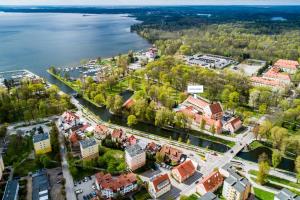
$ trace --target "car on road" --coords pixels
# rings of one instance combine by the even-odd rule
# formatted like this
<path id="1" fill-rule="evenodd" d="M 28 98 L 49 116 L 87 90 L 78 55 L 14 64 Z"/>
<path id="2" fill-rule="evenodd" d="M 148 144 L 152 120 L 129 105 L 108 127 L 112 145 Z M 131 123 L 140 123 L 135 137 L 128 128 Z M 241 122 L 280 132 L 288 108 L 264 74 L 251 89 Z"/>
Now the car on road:
<path id="1" fill-rule="evenodd" d="M 75 194 L 79 194 L 83 193 L 83 190 L 81 189 L 79 189 L 75 191 Z"/>

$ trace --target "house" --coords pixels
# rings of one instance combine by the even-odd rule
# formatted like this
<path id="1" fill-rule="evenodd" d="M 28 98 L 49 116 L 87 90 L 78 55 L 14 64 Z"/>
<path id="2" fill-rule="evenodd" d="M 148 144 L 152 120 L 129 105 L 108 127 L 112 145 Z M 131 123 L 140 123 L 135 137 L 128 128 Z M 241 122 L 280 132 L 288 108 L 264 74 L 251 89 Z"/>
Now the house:
<path id="1" fill-rule="evenodd" d="M 80 150 L 82 159 L 87 160 L 93 159 L 98 157 L 99 153 L 99 149 L 95 139 L 93 138 L 87 138 L 89 139 L 82 140 L 78 143 L 80 143 Z"/>
<path id="2" fill-rule="evenodd" d="M 187 107 L 191 106 L 197 110 L 198 111 L 202 113 L 204 113 L 204 108 L 210 105 L 210 103 L 206 100 L 203 98 L 197 98 L 192 96 L 188 96 L 188 98 L 181 104 Z"/>
<path id="3" fill-rule="evenodd" d="M 111 132 L 111 137 L 113 142 L 117 142 L 121 143 L 126 139 L 126 135 L 124 131 L 121 129 L 114 129 L 112 133 Z"/>
<path id="4" fill-rule="evenodd" d="M 165 194 L 170 191 L 172 186 L 168 175 L 166 172 L 165 174 L 161 174 L 151 178 L 149 182 L 148 189 L 148 191 L 152 198 L 156 199 L 160 197 L 164 194 Z"/>
<path id="5" fill-rule="evenodd" d="M 69 140 L 73 145 L 76 144 L 77 144 L 77 142 L 86 138 L 86 137 L 85 133 L 89 131 L 91 127 L 90 125 L 86 124 L 82 124 L 71 128 L 70 131 Z"/>
<path id="6" fill-rule="evenodd" d="M 196 169 L 192 161 L 190 160 L 188 160 L 173 168 L 171 172 L 173 177 L 180 183 L 184 182 L 186 180 L 193 175 L 196 171 Z"/>
<path id="7" fill-rule="evenodd" d="M 207 193 L 200 197 L 198 200 L 219 200 L 219 199 L 215 194 L 211 192 L 207 192 Z"/>
<path id="8" fill-rule="evenodd" d="M 16 180 L 11 180 L 9 181 L 8 181 L 5 187 L 4 196 L 3 194 L 2 200 L 16 200 L 18 199 L 19 185 L 18 181 Z"/>
<path id="9" fill-rule="evenodd" d="M 96 174 L 96 181 L 95 181 L 97 189 L 100 191 L 101 196 L 108 199 L 116 197 L 119 194 L 124 195 L 137 189 L 138 188 L 137 179 L 136 175 L 133 173 L 121 174 L 120 176 L 114 177 L 110 174 L 105 174 L 101 172 Z"/>
<path id="10" fill-rule="evenodd" d="M 51 146 L 50 138 L 48 133 L 41 133 L 33 136 L 34 149 L 36 154 L 38 155 L 40 154 L 44 154 L 52 151 Z"/>
<path id="11" fill-rule="evenodd" d="M 2 155 L 0 155 L 0 181 L 2 179 L 4 168 L 5 168 Z"/>
<path id="12" fill-rule="evenodd" d="M 202 115 L 196 114 L 195 116 L 194 123 L 198 126 L 203 126 L 203 128 L 210 131 L 215 133 L 220 134 L 222 133 L 223 125 L 221 121 L 222 120 L 218 120 L 212 119 Z"/>
<path id="13" fill-rule="evenodd" d="M 281 191 L 275 195 L 274 200 L 300 200 L 300 196 L 298 196 L 292 192 L 285 188 L 281 189 L 283 190 L 279 190 Z"/>
<path id="14" fill-rule="evenodd" d="M 211 119 L 217 120 L 221 120 L 223 116 L 223 110 L 220 103 L 214 103 L 210 104 L 205 107 L 204 108 L 204 112 L 205 116 Z"/>
<path id="15" fill-rule="evenodd" d="M 50 184 L 48 176 L 46 170 L 41 170 L 39 171 L 38 171 L 32 175 L 32 200 L 46 200 L 50 199 Z"/>
<path id="16" fill-rule="evenodd" d="M 275 62 L 274 67 L 278 67 L 279 68 L 285 72 L 287 72 L 291 74 L 294 74 L 297 70 L 299 67 L 299 62 L 291 60 L 289 60 L 279 59 L 279 60 Z"/>
<path id="17" fill-rule="evenodd" d="M 130 98 L 126 101 L 125 101 L 123 105 L 121 106 L 127 109 L 129 109 L 134 105 L 135 101 L 134 99 Z"/>
<path id="18" fill-rule="evenodd" d="M 127 146 L 133 145 L 137 143 L 137 140 L 135 136 L 134 135 L 130 135 L 132 136 L 128 137 L 126 142 Z"/>
<path id="19" fill-rule="evenodd" d="M 225 199 L 230 200 L 244 200 L 248 199 L 248 197 L 251 191 L 251 185 L 248 179 L 244 177 L 239 176 L 237 173 L 231 173 L 230 176 L 225 179 L 224 182 L 222 193 Z"/>
<path id="20" fill-rule="evenodd" d="M 153 47 L 151 49 L 150 47 L 146 53 L 146 57 L 151 60 L 154 60 L 157 56 L 157 52 L 158 52 L 157 48 Z"/>
<path id="21" fill-rule="evenodd" d="M 239 117 L 232 117 L 229 121 L 225 123 L 224 128 L 224 129 L 228 131 L 232 134 L 239 130 L 242 126 L 242 122 Z"/>
<path id="22" fill-rule="evenodd" d="M 273 89 L 274 90 L 282 90 L 287 86 L 281 82 L 277 80 L 271 80 L 263 77 L 259 77 L 253 76 L 255 77 L 251 77 L 250 80 L 252 84 L 252 85 L 256 86 L 265 87 L 269 87 Z"/>
<path id="23" fill-rule="evenodd" d="M 182 155 L 183 155 L 183 152 L 182 151 L 175 148 L 171 146 L 166 145 L 162 145 L 164 146 L 160 149 L 159 153 L 163 156 L 165 161 L 168 162 L 170 162 L 175 165 L 180 163 Z"/>
<path id="24" fill-rule="evenodd" d="M 79 118 L 80 120 L 79 116 L 77 116 L 75 112 L 69 111 L 67 111 L 63 113 L 62 118 L 62 122 L 67 124 L 71 126 L 72 128 L 72 126 L 76 126 L 79 122 Z"/>
<path id="25" fill-rule="evenodd" d="M 271 69 L 266 72 L 263 76 L 264 78 L 272 80 L 276 80 L 283 84 L 289 85 L 290 83 L 291 85 L 291 79 L 290 75 L 286 72 L 281 73 L 280 68 L 276 67 L 272 67 Z"/>
<path id="26" fill-rule="evenodd" d="M 130 170 L 131 169 L 133 171 L 145 165 L 146 163 L 146 154 L 144 150 L 138 145 L 140 144 L 133 144 L 135 145 L 128 146 L 125 150 L 125 160 Z"/>
<path id="27" fill-rule="evenodd" d="M 153 142 L 151 142 L 147 144 L 146 148 L 146 152 L 151 155 L 155 155 L 161 148 L 161 146 Z"/>
<path id="28" fill-rule="evenodd" d="M 94 136 L 96 140 L 100 141 L 106 138 L 109 134 L 109 128 L 107 126 L 98 124 L 98 126 L 97 124 L 94 130 Z"/>
<path id="29" fill-rule="evenodd" d="M 213 192 L 217 190 L 223 183 L 223 178 L 219 171 L 214 171 L 209 175 L 204 178 L 197 184 L 196 189 L 199 194 L 202 195 L 206 194 L 208 192 Z"/>

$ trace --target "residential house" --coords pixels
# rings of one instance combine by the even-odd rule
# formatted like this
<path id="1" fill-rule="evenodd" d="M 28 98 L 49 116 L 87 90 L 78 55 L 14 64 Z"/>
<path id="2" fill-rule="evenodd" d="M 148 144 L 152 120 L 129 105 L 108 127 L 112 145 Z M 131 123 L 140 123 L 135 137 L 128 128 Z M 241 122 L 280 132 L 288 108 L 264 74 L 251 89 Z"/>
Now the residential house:
<path id="1" fill-rule="evenodd" d="M 18 198 L 19 184 L 17 180 L 11 180 L 7 182 L 2 200 L 17 200 Z"/>
<path id="2" fill-rule="evenodd" d="M 150 47 L 146 53 L 146 57 L 151 60 L 154 60 L 157 56 L 157 52 L 158 52 L 157 48 L 153 47 L 151 49 Z"/>
<path id="3" fill-rule="evenodd" d="M 147 144 L 146 149 L 147 154 L 151 155 L 155 155 L 161 148 L 161 146 L 153 142 L 151 142 Z"/>
<path id="4" fill-rule="evenodd" d="M 93 138 L 87 138 L 89 139 L 82 140 L 78 143 L 80 143 L 80 150 L 82 159 L 87 160 L 93 159 L 98 157 L 99 153 L 99 149 L 95 139 Z"/>
<path id="5" fill-rule="evenodd" d="M 50 196 L 50 184 L 48 176 L 46 170 L 42 170 L 38 171 L 32 175 L 32 200 L 47 200 L 51 199 Z"/>
<path id="6" fill-rule="evenodd" d="M 70 131 L 69 140 L 72 144 L 73 145 L 77 144 L 79 142 L 77 141 L 84 140 L 86 138 L 86 134 L 85 133 L 89 131 L 91 127 L 90 125 L 86 124 L 82 124 L 71 128 Z"/>
<path id="7" fill-rule="evenodd" d="M 221 134 L 223 129 L 223 125 L 221 121 L 222 120 L 218 120 L 212 119 L 202 115 L 196 114 L 194 120 L 194 124 L 195 122 L 197 126 L 203 126 L 203 128 L 210 131 L 211 132 L 218 133 L 216 134 Z"/>
<path id="8" fill-rule="evenodd" d="M 75 112 L 69 111 L 67 111 L 63 113 L 62 118 L 62 123 L 68 125 L 68 127 L 66 128 L 68 128 L 78 125 L 80 121 L 79 118 L 80 120 L 79 116 L 77 116 Z"/>
<path id="9" fill-rule="evenodd" d="M 227 200 L 244 200 L 248 199 L 248 197 L 251 191 L 251 185 L 247 178 L 239 176 L 237 173 L 231 173 L 230 176 L 225 179 L 224 182 L 222 194 Z"/>
<path id="10" fill-rule="evenodd" d="M 168 162 L 169 162 L 174 165 L 179 164 L 181 160 L 183 153 L 182 151 L 171 146 L 167 145 L 163 145 L 159 152 L 164 158 L 165 161 Z"/>
<path id="11" fill-rule="evenodd" d="M 229 121 L 225 123 L 224 128 L 224 129 L 228 131 L 232 134 L 239 130 L 242 126 L 242 122 L 239 117 L 232 117 Z"/>
<path id="12" fill-rule="evenodd" d="M 264 77 L 257 77 L 253 76 L 255 77 L 251 77 L 250 80 L 252 84 L 252 85 L 256 86 L 265 87 L 269 87 L 273 89 L 274 90 L 281 90 L 285 89 L 286 85 L 281 82 L 277 80 L 271 80 Z"/>
<path id="13" fill-rule="evenodd" d="M 139 144 L 133 144 L 135 145 L 128 146 L 125 150 L 125 160 L 130 170 L 134 171 L 135 170 L 145 165 L 146 163 L 146 155 L 145 150 L 140 147 Z"/>
<path id="14" fill-rule="evenodd" d="M 209 175 L 204 178 L 198 183 L 196 187 L 197 191 L 200 195 L 203 195 L 207 193 L 208 192 L 213 192 L 217 190 L 223 183 L 223 178 L 219 171 L 214 171 Z"/>
<path id="15" fill-rule="evenodd" d="M 275 195 L 274 200 L 300 200 L 300 196 L 298 196 L 292 192 L 285 188 L 281 189 L 283 190 L 279 190 L 281 191 Z"/>
<path id="16" fill-rule="evenodd" d="M 204 112 L 205 116 L 211 119 L 217 120 L 221 120 L 223 115 L 223 110 L 220 103 L 214 103 L 210 104 L 205 107 L 204 108 Z"/>
<path id="17" fill-rule="evenodd" d="M 135 100 L 131 98 L 130 97 L 127 101 L 126 100 L 122 106 L 123 107 L 127 109 L 129 109 L 135 104 Z"/>
<path id="18" fill-rule="evenodd" d="M 188 160 L 173 168 L 171 172 L 172 172 L 172 176 L 179 182 L 181 183 L 188 179 L 190 177 L 196 172 L 196 168 L 191 160 Z"/>
<path id="19" fill-rule="evenodd" d="M 40 154 L 44 154 L 52 151 L 50 139 L 50 137 L 48 133 L 41 133 L 33 136 L 34 149 L 36 154 L 38 155 Z"/>
<path id="20" fill-rule="evenodd" d="M 298 61 L 288 60 L 280 59 L 272 66 L 277 67 L 284 71 L 285 72 L 289 72 L 287 73 L 294 74 L 296 72 L 299 67 L 299 63 Z"/>
<path id="21" fill-rule="evenodd" d="M 263 76 L 264 78 L 272 80 L 276 80 L 283 84 L 289 85 L 290 83 L 291 85 L 291 79 L 290 75 L 286 72 L 282 72 L 281 73 L 280 68 L 276 67 L 272 67 L 271 69 L 266 72 Z"/>
<path id="22" fill-rule="evenodd" d="M 211 192 L 207 192 L 207 193 L 200 197 L 198 200 L 220 200 L 215 194 Z"/>
<path id="23" fill-rule="evenodd" d="M 121 143 L 126 139 L 126 135 L 124 131 L 121 129 L 114 129 L 112 133 L 111 134 L 111 138 L 113 142 L 116 142 Z"/>
<path id="24" fill-rule="evenodd" d="M 2 155 L 0 155 L 0 181 L 2 179 L 3 173 L 3 172 L 5 168 Z"/>
<path id="25" fill-rule="evenodd" d="M 165 174 L 161 174 L 151 178 L 149 182 L 148 189 L 148 191 L 152 198 L 156 199 L 160 197 L 170 191 L 172 186 L 168 175 L 166 172 Z"/>
<path id="26" fill-rule="evenodd" d="M 105 125 L 100 124 L 96 125 L 96 126 L 94 130 L 94 136 L 96 140 L 96 141 L 100 141 L 104 139 L 108 136 L 110 132 L 108 127 Z"/>
<path id="27" fill-rule="evenodd" d="M 133 135 L 131 135 L 131 136 L 127 138 L 126 142 L 126 146 L 134 145 L 137 144 L 137 138 Z"/>
<path id="28" fill-rule="evenodd" d="M 113 198 L 114 198 L 119 194 L 124 195 L 137 189 L 138 188 L 137 179 L 136 175 L 133 173 L 121 174 L 120 176 L 114 177 L 110 174 L 105 174 L 102 172 L 96 174 L 96 181 L 95 181 L 97 189 L 100 191 L 101 196 L 108 199 Z"/>

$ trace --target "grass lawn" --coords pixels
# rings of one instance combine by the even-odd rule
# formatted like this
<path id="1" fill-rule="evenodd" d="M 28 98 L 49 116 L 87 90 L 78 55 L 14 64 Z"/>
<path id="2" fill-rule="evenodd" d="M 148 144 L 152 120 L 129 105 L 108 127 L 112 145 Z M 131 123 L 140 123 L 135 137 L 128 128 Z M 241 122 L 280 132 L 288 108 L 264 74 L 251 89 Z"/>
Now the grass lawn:
<path id="1" fill-rule="evenodd" d="M 253 187 L 255 188 L 254 189 L 255 197 L 259 200 L 274 200 L 274 194 L 263 190 L 258 188 Z"/>
<path id="2" fill-rule="evenodd" d="M 143 189 L 142 189 L 138 192 L 133 195 L 133 198 L 136 200 L 146 200 L 151 199 L 151 196 L 150 195 L 144 187 Z"/>
<path id="3" fill-rule="evenodd" d="M 296 188 L 300 189 L 300 184 L 295 183 L 287 180 L 286 179 L 282 179 L 278 177 L 270 175 L 268 175 L 268 180 L 271 181 L 285 185 Z M 256 175 L 259 173 L 255 170 L 251 170 L 248 172 L 252 175 L 258 176 Z"/>
<path id="4" fill-rule="evenodd" d="M 199 198 L 199 196 L 195 194 L 193 194 L 187 197 L 188 196 L 182 196 L 181 195 L 180 200 L 198 200 Z"/>
<path id="5" fill-rule="evenodd" d="M 264 145 L 258 141 L 255 141 L 251 143 L 250 146 L 251 149 L 255 149 L 261 147 L 265 146 Z"/>

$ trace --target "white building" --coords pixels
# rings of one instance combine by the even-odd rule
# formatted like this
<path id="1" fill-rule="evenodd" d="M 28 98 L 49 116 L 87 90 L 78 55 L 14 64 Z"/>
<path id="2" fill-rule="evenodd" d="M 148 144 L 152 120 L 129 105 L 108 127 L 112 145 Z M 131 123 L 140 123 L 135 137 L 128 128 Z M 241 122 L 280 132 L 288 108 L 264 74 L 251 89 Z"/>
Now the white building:
<path id="1" fill-rule="evenodd" d="M 130 169 L 134 171 L 135 170 L 145 165 L 146 163 L 146 153 L 139 144 L 135 144 L 135 145 L 128 146 L 125 151 L 125 159 L 127 164 Z"/>
<path id="2" fill-rule="evenodd" d="M 248 197 L 251 191 L 251 185 L 247 178 L 242 177 L 235 173 L 231 173 L 229 177 L 225 179 L 223 186 L 223 189 L 222 194 L 226 200 L 244 200 L 248 199 Z"/>
<path id="3" fill-rule="evenodd" d="M 161 174 L 150 179 L 148 189 L 149 193 L 152 197 L 152 198 L 156 199 L 160 197 L 165 194 L 171 190 L 171 183 L 168 175 L 167 173 L 165 174 Z"/>
<path id="4" fill-rule="evenodd" d="M 283 188 L 280 192 L 275 195 L 274 200 L 300 200 L 300 196 L 298 196 L 287 189 L 285 188 Z"/>

